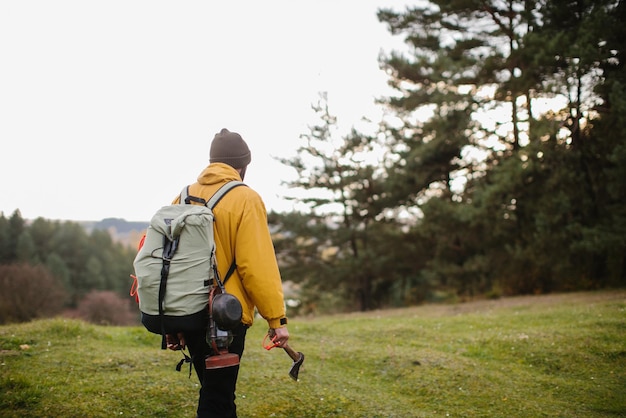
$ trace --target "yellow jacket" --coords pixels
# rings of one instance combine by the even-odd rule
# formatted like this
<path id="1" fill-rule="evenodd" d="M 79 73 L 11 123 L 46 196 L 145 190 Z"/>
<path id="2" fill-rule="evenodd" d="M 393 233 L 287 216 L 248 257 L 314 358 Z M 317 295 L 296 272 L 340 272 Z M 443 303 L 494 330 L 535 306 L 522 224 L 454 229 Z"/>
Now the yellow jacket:
<path id="1" fill-rule="evenodd" d="M 265 205 L 257 192 L 246 186 L 241 186 L 233 189 L 226 194 L 214 208 L 215 224 L 216 257 L 220 277 L 223 281 L 234 258 L 238 266 L 225 285 L 226 290 L 240 300 L 243 310 L 242 323 L 252 326 L 255 307 L 271 328 L 278 328 L 286 323 L 284 299 L 280 274 L 268 225 Z M 189 187 L 189 195 L 202 198 L 207 201 L 225 183 L 232 180 L 241 180 L 238 172 L 229 165 L 221 163 L 212 163 L 198 176 L 198 181 Z M 180 195 L 172 202 L 176 204 L 180 202 Z"/>

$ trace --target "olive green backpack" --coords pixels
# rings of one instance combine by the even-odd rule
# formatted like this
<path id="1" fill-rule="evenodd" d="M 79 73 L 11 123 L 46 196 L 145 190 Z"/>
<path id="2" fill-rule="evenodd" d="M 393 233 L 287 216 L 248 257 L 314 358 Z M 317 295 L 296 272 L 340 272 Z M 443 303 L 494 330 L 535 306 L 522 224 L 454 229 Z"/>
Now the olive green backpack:
<path id="1" fill-rule="evenodd" d="M 216 285 L 217 272 L 214 235 L 214 215 L 212 209 L 227 192 L 233 188 L 245 184 L 239 181 L 231 181 L 222 186 L 208 202 L 203 199 L 189 195 L 187 186 L 181 193 L 180 204 L 164 206 L 155 213 L 151 220 L 143 243 L 134 260 L 134 268 L 137 281 L 137 292 L 143 325 L 151 332 L 162 335 L 206 329 L 208 317 L 207 307 L 210 289 Z M 227 280 L 236 267 L 234 259 L 223 282 Z M 165 349 L 165 337 L 161 346 Z"/>

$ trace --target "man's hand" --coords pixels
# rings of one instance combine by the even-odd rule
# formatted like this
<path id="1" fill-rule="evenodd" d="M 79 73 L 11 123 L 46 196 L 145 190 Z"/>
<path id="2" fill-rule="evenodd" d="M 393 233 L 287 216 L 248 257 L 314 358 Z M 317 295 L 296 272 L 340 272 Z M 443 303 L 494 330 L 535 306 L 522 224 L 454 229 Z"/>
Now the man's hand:
<path id="1" fill-rule="evenodd" d="M 186 344 L 185 343 L 184 335 L 183 333 L 179 333 L 175 335 L 171 334 L 166 334 L 166 344 L 168 349 L 176 351 L 176 350 L 180 350 L 185 349 Z"/>
<path id="2" fill-rule="evenodd" d="M 272 329 L 269 330 L 269 335 L 271 339 L 274 344 L 279 347 L 283 347 L 287 342 L 289 338 L 289 333 L 286 326 L 278 328 Z"/>

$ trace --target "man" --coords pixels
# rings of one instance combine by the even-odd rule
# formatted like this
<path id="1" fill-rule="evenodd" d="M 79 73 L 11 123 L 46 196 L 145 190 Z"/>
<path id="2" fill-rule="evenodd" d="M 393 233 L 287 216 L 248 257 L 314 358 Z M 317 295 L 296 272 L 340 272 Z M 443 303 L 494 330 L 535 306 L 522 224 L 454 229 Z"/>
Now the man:
<path id="1" fill-rule="evenodd" d="M 281 279 L 267 222 L 266 208 L 259 194 L 245 185 L 230 190 L 214 208 L 216 253 L 219 274 L 223 281 L 234 259 L 236 268 L 225 284 L 226 291 L 239 299 L 243 309 L 241 324 L 233 330 L 234 337 L 228 351 L 242 356 L 247 328 L 253 324 L 255 306 L 268 325 L 274 342 L 277 346 L 283 346 L 289 337 Z M 206 333 L 167 335 L 168 348 L 175 350 L 188 346 L 193 364 L 201 384 L 197 413 L 197 417 L 214 417 L 227 418 L 236 417 L 235 394 L 239 365 L 209 370 L 205 370 L 205 357 L 213 352 L 205 341 Z M 210 150 L 210 163 L 198 177 L 198 181 L 189 187 L 189 195 L 203 198 L 206 202 L 222 186 L 230 180 L 244 180 L 247 167 L 251 160 L 251 153 L 246 143 L 238 133 L 223 129 L 213 139 Z M 173 203 L 181 202 L 179 197 Z"/>

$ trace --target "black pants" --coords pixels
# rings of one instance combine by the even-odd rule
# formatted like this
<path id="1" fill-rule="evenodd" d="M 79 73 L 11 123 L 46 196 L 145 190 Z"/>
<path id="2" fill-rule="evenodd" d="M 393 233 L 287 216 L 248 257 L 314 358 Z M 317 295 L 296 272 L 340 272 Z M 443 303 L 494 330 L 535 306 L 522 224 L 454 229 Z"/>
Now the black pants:
<path id="1" fill-rule="evenodd" d="M 201 384 L 197 413 L 197 418 L 236 418 L 235 392 L 239 369 L 239 365 L 217 369 L 205 370 L 205 357 L 213 352 L 206 342 L 206 333 L 185 334 L 186 341 L 196 373 Z M 247 326 L 240 324 L 233 332 L 233 340 L 229 348 L 229 352 L 242 356 L 244 349 Z"/>

